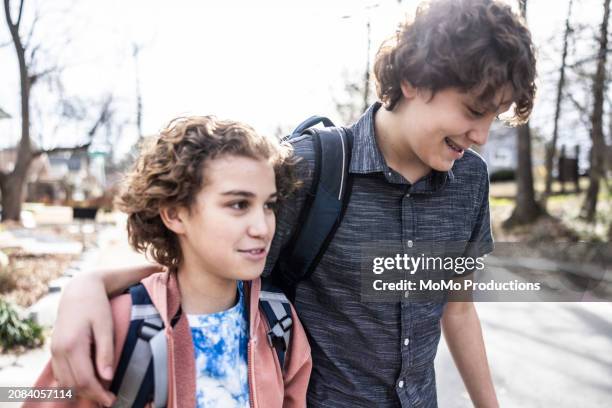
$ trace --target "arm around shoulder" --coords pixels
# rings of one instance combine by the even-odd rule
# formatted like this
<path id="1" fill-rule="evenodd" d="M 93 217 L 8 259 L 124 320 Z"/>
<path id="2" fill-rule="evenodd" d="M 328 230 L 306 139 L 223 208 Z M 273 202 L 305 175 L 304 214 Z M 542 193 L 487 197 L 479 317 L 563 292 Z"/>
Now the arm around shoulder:
<path id="1" fill-rule="evenodd" d="M 108 400 L 102 398 L 102 396 L 113 399 L 112 393 L 108 392 L 111 380 L 100 380 L 92 376 L 87 376 L 77 377 L 72 384 L 68 385 L 58 380 L 65 370 L 73 370 L 69 367 L 60 365 L 55 370 L 53 362 L 49 361 L 36 381 L 34 387 L 39 388 L 62 387 L 70 387 L 77 396 L 74 400 L 67 401 L 26 402 L 24 405 L 25 408 L 47 407 L 51 408 L 72 407 L 85 408 L 102 406 L 99 404 L 110 405 Z M 127 334 L 130 322 L 131 300 L 130 295 L 126 294 L 115 298 L 111 301 L 112 315 L 115 329 L 113 341 L 116 346 L 112 365 L 113 371 L 116 369 Z M 89 365 L 93 364 L 90 358 Z M 92 383 L 92 378 L 95 383 Z"/>

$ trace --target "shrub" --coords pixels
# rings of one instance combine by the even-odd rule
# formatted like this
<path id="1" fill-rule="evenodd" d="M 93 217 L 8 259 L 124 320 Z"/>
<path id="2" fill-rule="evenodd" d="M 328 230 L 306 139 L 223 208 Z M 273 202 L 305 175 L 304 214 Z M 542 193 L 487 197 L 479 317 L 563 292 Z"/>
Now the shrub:
<path id="1" fill-rule="evenodd" d="M 32 348 L 42 345 L 44 338 L 42 327 L 30 319 L 22 319 L 13 305 L 0 298 L 0 350 L 5 351 L 19 347 Z"/>

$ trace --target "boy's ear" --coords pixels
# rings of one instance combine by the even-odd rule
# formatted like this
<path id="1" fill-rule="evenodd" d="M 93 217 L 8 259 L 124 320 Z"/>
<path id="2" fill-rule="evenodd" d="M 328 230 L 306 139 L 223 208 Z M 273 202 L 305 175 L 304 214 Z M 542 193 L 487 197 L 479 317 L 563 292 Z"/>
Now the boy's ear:
<path id="1" fill-rule="evenodd" d="M 185 230 L 184 215 L 184 211 L 177 207 L 165 207 L 160 209 L 160 217 L 165 226 L 172 231 L 177 234 L 183 234 L 187 231 Z"/>
<path id="2" fill-rule="evenodd" d="M 402 91 L 403 97 L 408 100 L 412 99 L 416 97 L 418 93 L 418 89 L 415 87 L 409 82 L 405 80 L 401 80 L 400 84 Z"/>

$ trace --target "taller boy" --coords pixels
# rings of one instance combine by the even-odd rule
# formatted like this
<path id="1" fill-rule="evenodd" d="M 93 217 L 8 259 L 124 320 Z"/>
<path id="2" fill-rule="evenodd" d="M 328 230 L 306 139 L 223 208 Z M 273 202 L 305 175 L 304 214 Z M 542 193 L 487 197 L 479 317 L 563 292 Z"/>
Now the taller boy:
<path id="1" fill-rule="evenodd" d="M 379 50 L 374 69 L 379 99 L 351 128 L 353 146 L 349 173 L 353 179 L 352 192 L 344 218 L 311 277 L 297 285 L 295 306 L 312 343 L 313 370 L 308 393 L 309 407 L 436 407 L 434 361 L 442 326 L 450 349 L 475 406 L 495 407 L 497 402 L 487 362 L 479 319 L 472 303 L 433 303 L 429 302 L 365 303 L 360 301 L 360 248 L 381 241 L 411 246 L 416 242 L 471 241 L 470 256 L 480 256 L 492 250 L 488 200 L 488 176 L 485 162 L 468 147 L 485 144 L 491 124 L 499 114 L 509 110 L 505 120 L 516 124 L 526 121 L 532 108 L 535 91 L 535 56 L 529 32 L 508 6 L 495 0 L 440 0 L 419 6 L 415 19 L 403 25 L 394 38 Z M 64 385 L 84 385 L 84 391 L 106 398 L 94 379 L 89 354 L 88 334 L 93 330 L 97 348 L 96 363 L 100 375 L 112 359 L 108 307 L 101 301 L 102 283 L 108 292 L 116 292 L 155 270 L 143 268 L 131 271 L 109 272 L 73 281 L 64 294 L 53 346 L 54 367 L 71 367 L 56 374 Z M 299 214 L 312 181 L 313 147 L 309 137 L 294 143 L 295 153 L 305 159 L 296 167 L 304 183 L 302 190 L 279 210 L 277 230 L 268 261 L 270 267 L 297 227 Z"/>

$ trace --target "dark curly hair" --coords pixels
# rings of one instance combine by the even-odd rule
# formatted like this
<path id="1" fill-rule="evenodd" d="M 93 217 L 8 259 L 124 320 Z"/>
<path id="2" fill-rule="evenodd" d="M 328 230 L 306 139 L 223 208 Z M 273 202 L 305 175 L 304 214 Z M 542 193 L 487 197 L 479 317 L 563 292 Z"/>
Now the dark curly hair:
<path id="1" fill-rule="evenodd" d="M 129 242 L 133 248 L 150 256 L 160 264 L 174 271 L 180 264 L 182 256 L 177 236 L 165 226 L 160 216 L 160 209 L 169 206 L 183 206 L 189 209 L 194 203 L 196 195 L 206 182 L 206 162 L 225 155 L 233 155 L 268 161 L 273 165 L 276 177 L 277 190 L 280 199 L 286 198 L 298 186 L 293 170 L 294 161 L 291 148 L 288 144 L 279 144 L 276 140 L 259 135 L 251 127 L 235 121 L 219 120 L 212 116 L 175 118 L 160 134 L 144 142 L 140 155 L 131 172 L 126 176 L 116 203 L 121 210 L 128 214 L 127 226 Z"/>
<path id="2" fill-rule="evenodd" d="M 406 81 L 416 88 L 430 89 L 433 93 L 453 86 L 463 92 L 473 92 L 482 106 L 491 109 L 496 92 L 508 83 L 513 89 L 514 115 L 506 120 L 510 124 L 519 124 L 527 121 L 532 109 L 535 93 L 536 59 L 530 33 L 518 16 L 514 14 L 509 6 L 494 0 L 434 0 L 419 5 L 414 19 L 402 25 L 396 34 L 382 45 L 378 52 L 374 66 L 378 96 L 388 110 L 393 110 L 402 96 L 401 81 Z"/>

